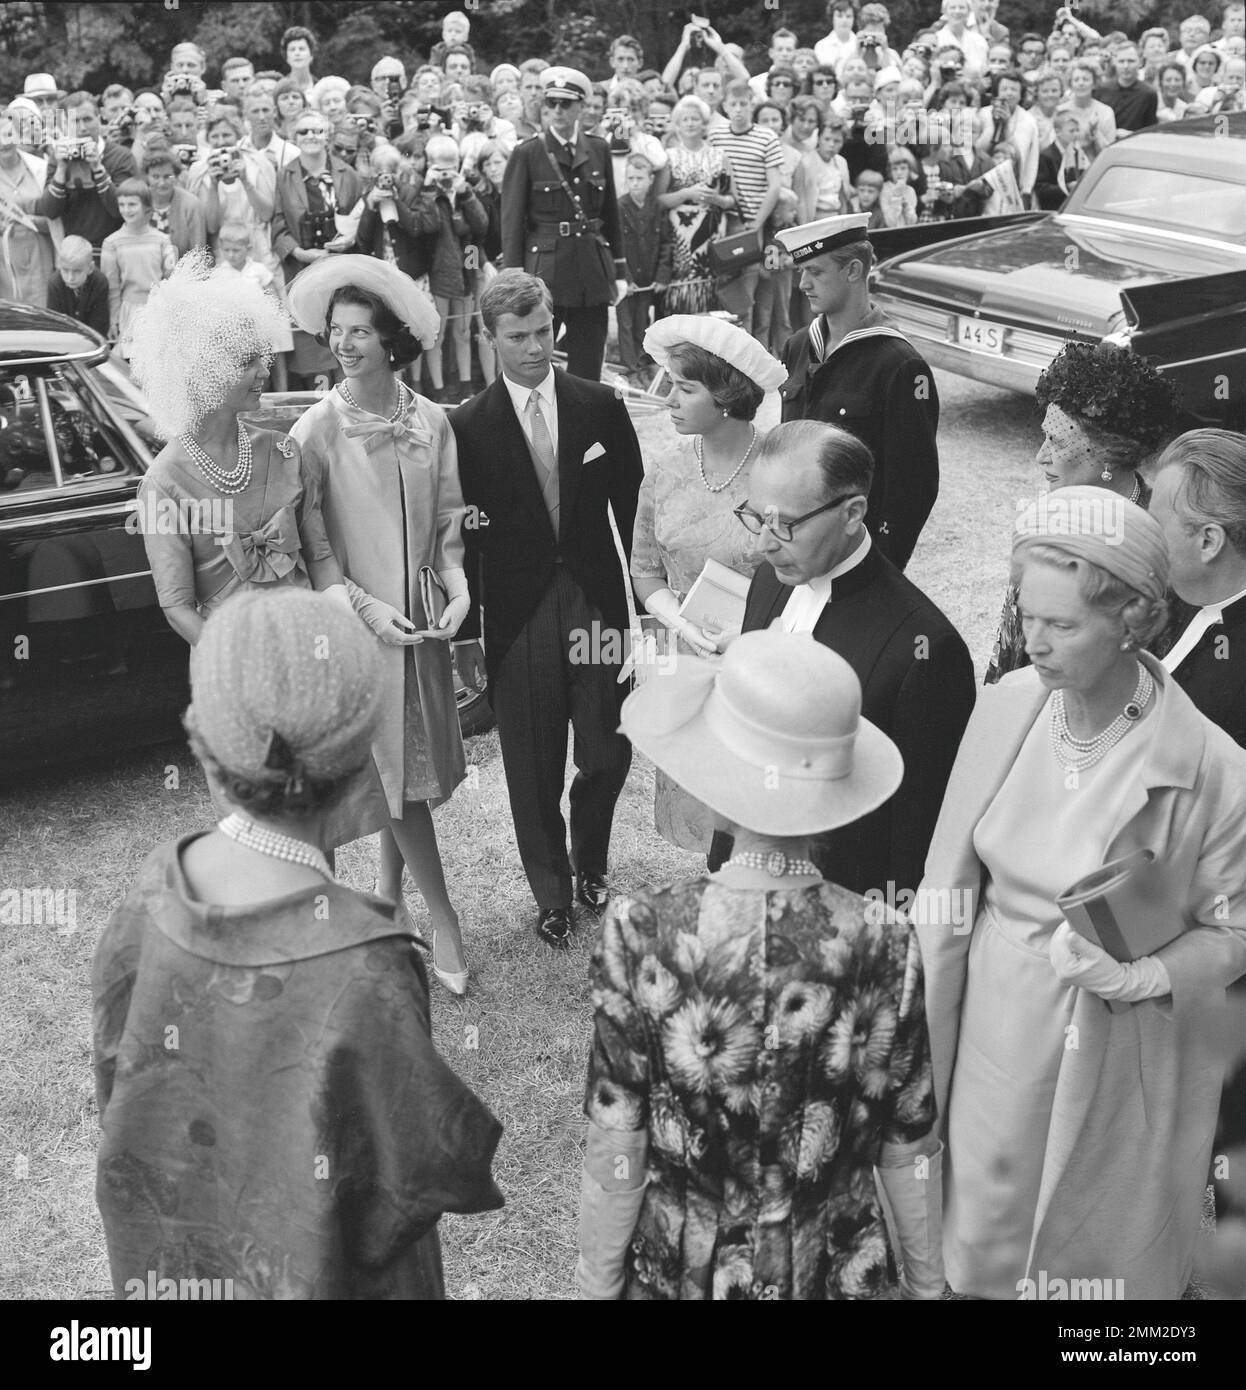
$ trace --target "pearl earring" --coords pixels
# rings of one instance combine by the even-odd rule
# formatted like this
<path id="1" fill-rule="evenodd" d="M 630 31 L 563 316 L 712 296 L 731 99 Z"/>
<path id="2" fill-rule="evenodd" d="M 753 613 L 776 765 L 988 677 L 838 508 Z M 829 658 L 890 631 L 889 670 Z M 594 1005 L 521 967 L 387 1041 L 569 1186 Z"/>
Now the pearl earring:
<path id="1" fill-rule="evenodd" d="M 1120 643 L 1120 650 L 1123 652 L 1128 652 L 1133 650 L 1134 644 L 1132 639 L 1127 638 Z"/>
<path id="2" fill-rule="evenodd" d="M 1105 467 L 1101 473 L 1101 479 L 1105 482 L 1111 482 L 1113 474 L 1112 474 L 1111 470 Z"/>
<path id="3" fill-rule="evenodd" d="M 727 409 L 723 409 L 722 414 L 724 418 L 728 418 L 729 412 Z"/>

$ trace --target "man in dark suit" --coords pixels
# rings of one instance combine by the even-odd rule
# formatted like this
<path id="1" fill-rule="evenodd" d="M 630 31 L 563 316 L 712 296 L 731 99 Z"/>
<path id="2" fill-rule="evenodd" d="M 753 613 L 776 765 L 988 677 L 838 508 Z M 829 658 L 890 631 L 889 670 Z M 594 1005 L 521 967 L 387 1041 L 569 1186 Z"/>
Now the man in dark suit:
<path id="1" fill-rule="evenodd" d="M 813 420 L 781 424 L 764 440 L 750 474 L 749 496 L 737 514 L 759 537 L 765 560 L 756 570 L 747 597 L 743 631 L 779 626 L 785 631 L 810 633 L 849 662 L 862 685 L 862 714 L 894 740 L 905 761 L 904 779 L 896 795 L 877 811 L 822 838 L 813 857 L 826 877 L 842 886 L 904 908 L 918 885 L 950 771 L 976 696 L 973 667 L 966 645 L 944 614 L 883 555 L 864 524 L 873 466 L 868 448 L 848 432 Z M 725 857 L 726 836 L 715 836 L 711 864 Z"/>
<path id="2" fill-rule="evenodd" d="M 599 381 L 607 334 L 608 306 L 625 293 L 627 277 L 611 158 L 607 141 L 582 130 L 580 116 L 585 100 L 592 96 L 592 87 L 585 75 L 567 67 L 551 67 L 542 72 L 544 132 L 516 147 L 508 161 L 502 190 L 501 221 L 503 263 L 541 278 L 551 290 L 556 331 L 564 323 L 568 371 L 574 376 Z"/>
<path id="3" fill-rule="evenodd" d="M 565 947 L 571 933 L 572 867 L 577 900 L 599 912 L 609 896 L 605 879 L 614 807 L 630 766 L 631 744 L 616 731 L 625 687 L 618 683 L 628 622 L 625 576 L 611 526 L 610 513 L 628 556 L 643 467 L 636 435 L 621 399 L 611 389 L 552 369 L 553 312 L 547 285 L 537 277 L 513 269 L 502 273 L 480 298 L 484 328 L 502 371 L 495 382 L 452 414 L 467 515 L 467 572 L 474 604 L 456 643 L 460 675 L 470 686 L 486 673 L 497 722 L 519 852 L 539 911 L 537 932 L 551 947 Z M 568 720 L 574 732 L 575 777 L 570 788 L 570 856 L 560 804 L 564 787 Z M 478 642 L 483 598 L 484 653 Z"/>
<path id="4" fill-rule="evenodd" d="M 1246 748 L 1246 435 L 1219 429 L 1195 429 L 1180 436 L 1161 456 L 1149 510 L 1165 533 L 1171 559 L 1171 588 L 1192 609 L 1187 623 L 1176 634 L 1161 660 L 1203 714 L 1221 727 L 1238 743 Z"/>
<path id="5" fill-rule="evenodd" d="M 1056 112 L 1052 122 L 1056 139 L 1040 151 L 1034 192 L 1038 208 L 1045 210 L 1059 210 L 1080 179 L 1089 168 L 1091 161 L 1081 144 L 1081 130 L 1079 118 L 1074 111 Z"/>
<path id="6" fill-rule="evenodd" d="M 870 300 L 867 281 L 874 254 L 866 236 L 867 213 L 830 217 L 775 234 L 791 256 L 815 320 L 788 340 L 781 355 L 790 377 L 781 389 L 783 420 L 819 419 L 851 432 L 867 445 L 874 459 L 874 477 L 865 520 L 882 554 L 902 570 L 907 563 L 938 494 L 937 432 L 939 403 L 932 370 L 918 352 Z"/>

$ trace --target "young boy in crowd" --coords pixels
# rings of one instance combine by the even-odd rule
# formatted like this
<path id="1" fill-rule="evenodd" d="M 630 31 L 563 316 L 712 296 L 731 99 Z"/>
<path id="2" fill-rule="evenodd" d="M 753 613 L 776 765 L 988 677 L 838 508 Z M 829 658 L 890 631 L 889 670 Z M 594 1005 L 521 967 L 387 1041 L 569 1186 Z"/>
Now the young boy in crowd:
<path id="1" fill-rule="evenodd" d="M 657 295 L 665 291 L 672 274 L 672 229 L 668 213 L 660 207 L 653 191 L 654 169 L 650 161 L 639 153 L 627 158 L 625 169 L 625 192 L 619 203 L 623 248 L 627 271 L 627 293 L 616 305 L 619 351 L 624 373 L 631 384 L 643 387 L 654 364 L 641 347 Z"/>
<path id="2" fill-rule="evenodd" d="M 858 174 L 853 202 L 853 211 L 870 214 L 871 219 L 867 226 L 867 231 L 885 227 L 886 223 L 880 200 L 885 181 L 883 175 L 872 169 L 865 169 Z"/>
<path id="3" fill-rule="evenodd" d="M 49 279 L 47 298 L 48 308 L 76 319 L 106 337 L 109 326 L 109 292 L 107 279 L 95 265 L 92 244 L 81 236 L 72 235 L 64 238 L 57 253 L 56 269 Z"/>
<path id="4" fill-rule="evenodd" d="M 219 230 L 217 255 L 213 278 L 230 278 L 239 277 L 253 281 L 268 295 L 281 302 L 272 271 L 252 257 L 252 242 L 251 229 L 242 221 L 225 221 Z M 280 340 L 274 343 L 274 359 L 272 371 L 272 390 L 283 391 L 289 389 L 285 354 L 293 350 L 292 334 L 287 327 Z"/>

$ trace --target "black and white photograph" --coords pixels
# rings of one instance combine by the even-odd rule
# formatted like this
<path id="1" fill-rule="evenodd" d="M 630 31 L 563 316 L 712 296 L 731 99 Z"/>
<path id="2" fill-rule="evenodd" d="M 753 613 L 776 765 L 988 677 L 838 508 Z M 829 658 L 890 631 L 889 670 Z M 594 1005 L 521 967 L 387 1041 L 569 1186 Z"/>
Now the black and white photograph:
<path id="1" fill-rule="evenodd" d="M 1008 1324 L 983 1311 L 969 1325 L 1062 1377 L 1082 1361 L 1214 1368 L 1232 1344 L 1224 1305 L 1246 1299 L 1246 2 L 1225 0 L 716 0 L 686 12 L 657 0 L 299 0 L 42 3 L 0 3 L 0 1293 L 8 1341 L 52 1374 L 66 1361 L 181 1374 L 242 1315 L 224 1307 L 161 1317 L 150 1303 L 786 1301 L 1055 1303 Z M 949 1308 L 872 1313 L 868 1336 L 939 1347 Z"/>

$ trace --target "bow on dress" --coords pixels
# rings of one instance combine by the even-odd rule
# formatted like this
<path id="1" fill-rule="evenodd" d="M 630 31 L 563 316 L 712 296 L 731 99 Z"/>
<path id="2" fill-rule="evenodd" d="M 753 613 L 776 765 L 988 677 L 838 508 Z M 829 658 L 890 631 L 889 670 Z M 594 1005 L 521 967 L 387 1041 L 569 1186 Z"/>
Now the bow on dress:
<path id="1" fill-rule="evenodd" d="M 302 546 L 294 506 L 288 505 L 279 509 L 259 528 L 248 533 L 230 533 L 219 538 L 219 543 L 226 559 L 241 581 L 248 583 L 271 583 L 279 581 L 296 568 Z"/>
<path id="2" fill-rule="evenodd" d="M 376 417 L 369 417 L 350 425 L 343 426 L 342 431 L 345 438 L 362 440 L 364 451 L 371 454 L 390 441 L 396 446 L 404 444 L 411 446 L 431 446 L 434 441 L 433 433 L 421 424 L 415 403 L 411 402 L 407 409 L 397 421 L 391 421 Z"/>

